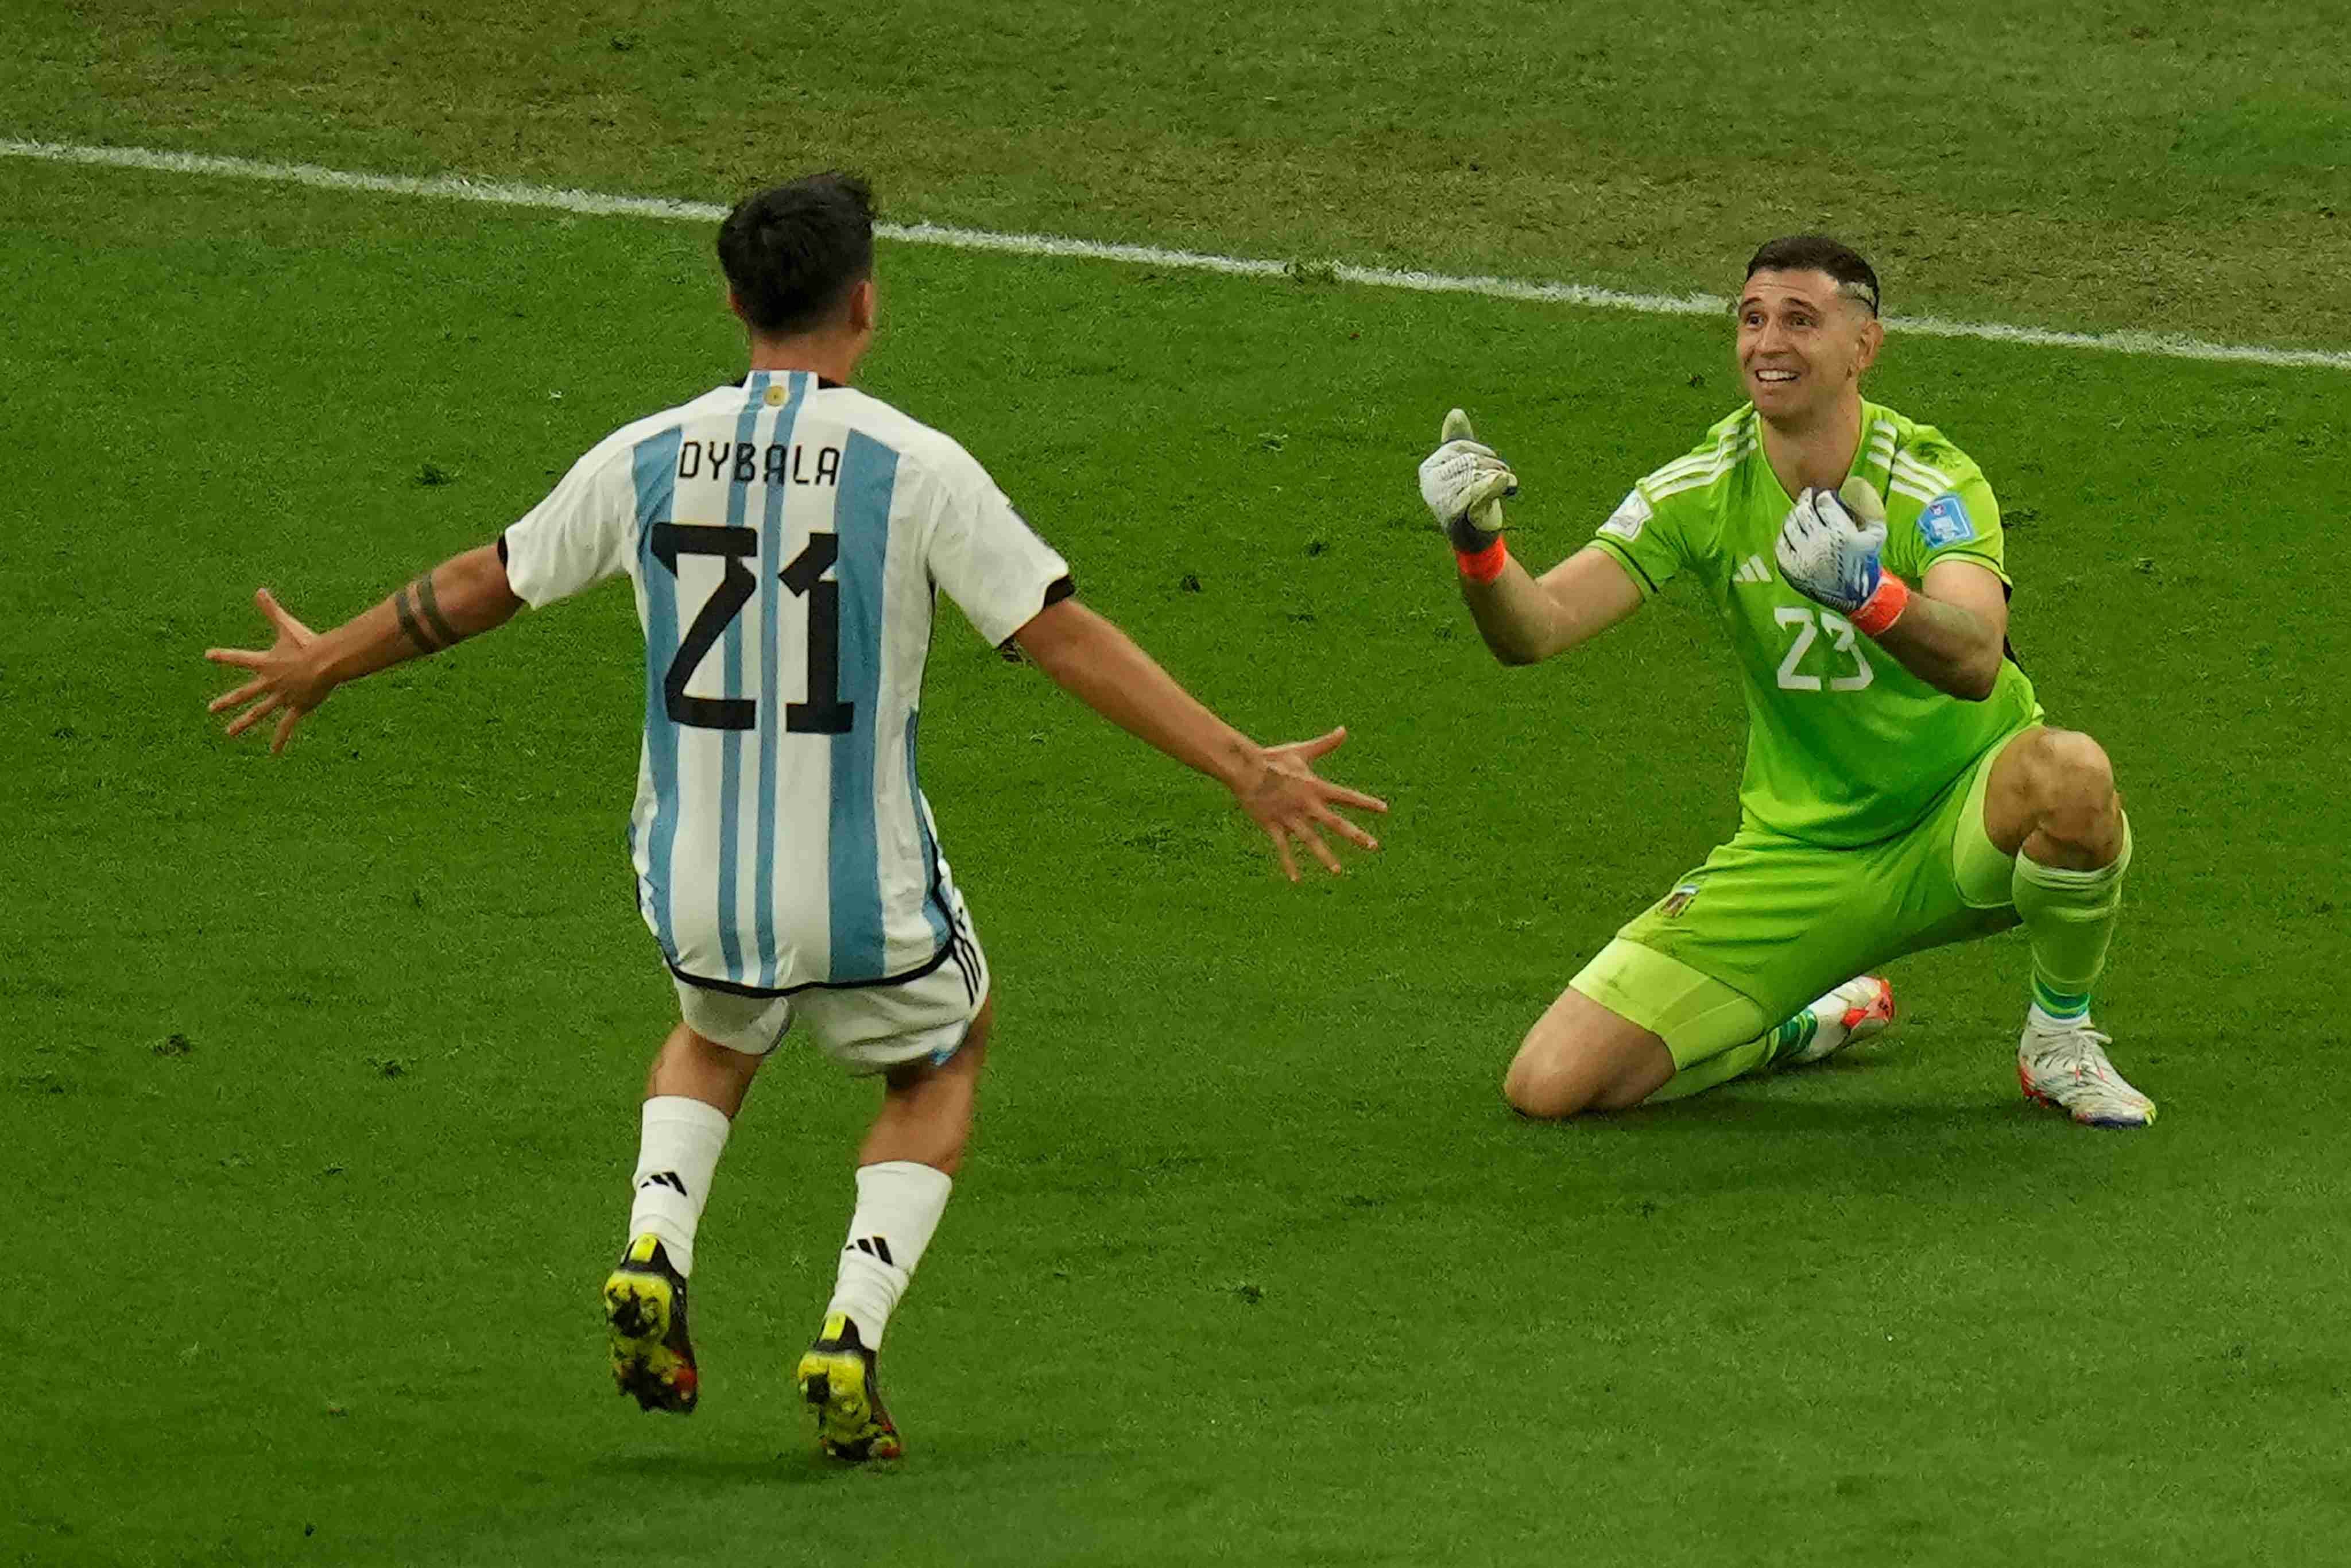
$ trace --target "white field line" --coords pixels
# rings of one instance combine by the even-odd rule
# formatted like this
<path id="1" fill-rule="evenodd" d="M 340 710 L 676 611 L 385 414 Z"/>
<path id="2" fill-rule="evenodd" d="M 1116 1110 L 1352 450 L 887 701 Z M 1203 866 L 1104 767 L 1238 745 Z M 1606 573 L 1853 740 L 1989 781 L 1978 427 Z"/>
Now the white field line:
<path id="1" fill-rule="evenodd" d="M 411 177 L 342 171 L 314 165 L 131 148 L 59 143 L 0 137 L 0 156 L 75 164 L 245 179 L 338 191 L 426 197 L 592 215 L 716 223 L 727 209 L 710 204 L 475 180 L 461 176 Z M 2351 371 L 2351 351 L 2219 343 L 2175 334 L 2139 330 L 2082 332 L 1928 317 L 1888 317 L 1889 331 L 2037 347 L 2096 350 L 2133 356 Z M 1329 272 L 1341 282 L 1426 293 L 1452 293 L 1658 315 L 1728 315 L 1732 302 L 1718 296 L 1635 293 L 1581 284 L 1444 274 L 1337 264 Z M 1264 277 L 1283 276 L 1289 263 L 1207 253 L 924 224 L 877 224 L 877 236 L 904 243 L 1028 256 L 1122 262 L 1165 268 Z"/>

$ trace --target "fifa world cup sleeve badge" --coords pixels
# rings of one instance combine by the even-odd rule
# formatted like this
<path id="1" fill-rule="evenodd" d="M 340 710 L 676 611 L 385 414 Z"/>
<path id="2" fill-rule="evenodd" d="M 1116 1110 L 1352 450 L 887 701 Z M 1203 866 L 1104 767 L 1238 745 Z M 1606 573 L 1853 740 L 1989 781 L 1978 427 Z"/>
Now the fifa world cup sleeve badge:
<path id="1" fill-rule="evenodd" d="M 1637 487 L 1629 492 L 1618 507 L 1601 527 L 1600 531 L 1628 543 L 1637 540 L 1646 524 L 1654 515 L 1654 508 Z"/>
<path id="2" fill-rule="evenodd" d="M 1956 494 L 1946 494 L 1934 501 L 1922 511 L 1918 519 L 1918 529 L 1928 549 L 1938 549 L 1971 540 L 1977 536 L 1972 521 L 1961 498 Z"/>

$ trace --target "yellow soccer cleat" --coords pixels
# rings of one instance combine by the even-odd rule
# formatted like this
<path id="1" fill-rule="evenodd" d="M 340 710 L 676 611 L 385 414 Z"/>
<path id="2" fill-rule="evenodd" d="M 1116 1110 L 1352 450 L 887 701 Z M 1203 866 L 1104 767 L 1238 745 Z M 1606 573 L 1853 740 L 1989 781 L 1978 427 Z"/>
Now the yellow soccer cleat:
<path id="1" fill-rule="evenodd" d="M 821 1333 L 798 1363 L 796 1377 L 800 1392 L 817 1417 L 819 1445 L 828 1456 L 850 1462 L 897 1458 L 903 1455 L 903 1444 L 880 1396 L 875 1353 L 863 1346 L 855 1325 L 843 1312 L 828 1315 Z"/>
<path id="2" fill-rule="evenodd" d="M 613 1376 L 621 1393 L 635 1397 L 643 1409 L 690 1414 L 698 1401 L 698 1373 L 688 1336 L 686 1280 L 673 1269 L 659 1237 L 648 1232 L 633 1239 L 604 1284 L 603 1296 L 609 1325 Z"/>

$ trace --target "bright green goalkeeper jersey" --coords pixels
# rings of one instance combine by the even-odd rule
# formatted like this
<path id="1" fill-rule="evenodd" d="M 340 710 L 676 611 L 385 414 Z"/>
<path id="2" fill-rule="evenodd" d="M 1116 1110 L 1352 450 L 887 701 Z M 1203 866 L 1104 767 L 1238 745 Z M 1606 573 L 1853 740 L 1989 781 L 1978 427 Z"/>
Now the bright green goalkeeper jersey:
<path id="1" fill-rule="evenodd" d="M 1781 577 L 1773 549 L 1792 502 L 1763 454 L 1758 416 L 1750 403 L 1717 423 L 1693 452 L 1639 480 L 1593 541 L 1624 565 L 1646 599 L 1678 574 L 1697 577 L 1721 622 L 1740 664 L 1751 724 L 1740 797 L 1744 826 L 1828 846 L 1852 846 L 1879 841 L 1909 829 L 1989 746 L 2038 714 L 2032 685 L 2019 665 L 2005 657 L 1990 699 L 1968 703 L 1925 684 L 1838 614 L 1806 599 Z M 1883 566 L 1916 586 L 1933 562 L 1964 559 L 2006 578 L 1999 507 L 1978 466 L 1936 430 L 1879 405 L 1863 404 L 1863 435 L 1852 470 L 1885 496 L 1889 521 Z"/>

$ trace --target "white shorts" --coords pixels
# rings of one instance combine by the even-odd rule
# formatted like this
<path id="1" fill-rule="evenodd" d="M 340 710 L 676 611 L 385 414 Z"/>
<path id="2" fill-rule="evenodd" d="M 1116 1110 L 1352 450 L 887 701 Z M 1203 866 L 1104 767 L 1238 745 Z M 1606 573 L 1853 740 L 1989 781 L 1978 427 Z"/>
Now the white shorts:
<path id="1" fill-rule="evenodd" d="M 920 1061 L 941 1065 L 956 1053 L 989 994 L 989 972 L 967 912 L 957 894 L 949 952 L 926 974 L 897 984 L 832 988 L 811 987 L 787 997 L 745 996 L 674 979 L 685 1024 L 713 1042 L 747 1055 L 765 1056 L 775 1051 L 796 1022 L 806 1021 L 820 1049 L 854 1074 L 872 1074 Z"/>

